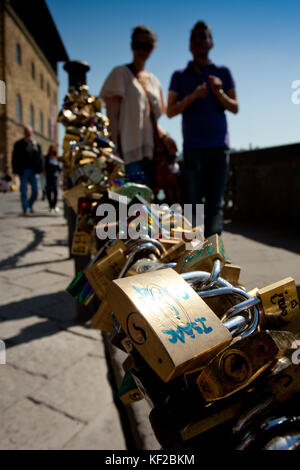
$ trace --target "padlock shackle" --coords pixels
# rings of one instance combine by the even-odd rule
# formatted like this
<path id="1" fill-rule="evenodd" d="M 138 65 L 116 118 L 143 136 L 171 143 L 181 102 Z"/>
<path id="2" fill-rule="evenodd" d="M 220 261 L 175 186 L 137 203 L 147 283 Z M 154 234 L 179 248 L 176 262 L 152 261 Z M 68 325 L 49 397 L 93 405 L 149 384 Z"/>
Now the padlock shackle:
<path id="1" fill-rule="evenodd" d="M 221 260 L 217 259 L 216 259 L 213 264 L 213 268 L 209 277 L 203 284 L 201 287 L 201 291 L 203 289 L 209 289 L 213 287 L 216 283 L 220 275 L 222 269 L 222 265 Z"/>
<path id="2" fill-rule="evenodd" d="M 221 321 L 226 321 L 231 319 L 238 315 L 244 311 L 249 310 L 252 312 L 251 319 L 250 323 L 248 325 L 246 330 L 241 332 L 240 336 L 244 337 L 249 335 L 256 331 L 259 324 L 260 315 L 257 306 L 261 301 L 258 297 L 252 297 L 232 307 L 222 316 Z"/>
<path id="3" fill-rule="evenodd" d="M 137 240 L 133 240 L 127 241 L 128 250 L 131 250 L 133 247 L 141 245 L 141 244 L 149 242 L 156 246 L 160 251 L 161 255 L 165 254 L 166 252 L 166 250 L 162 243 L 158 240 L 148 237 L 145 237 Z"/>
<path id="4" fill-rule="evenodd" d="M 210 278 L 211 274 L 205 271 L 194 271 L 192 272 L 182 273 L 181 276 L 185 281 L 192 285 L 192 286 L 196 291 L 200 290 L 203 283 L 207 281 Z M 220 277 L 219 276 L 214 285 L 215 285 L 219 287 L 225 287 L 236 288 L 226 280 Z M 202 284 L 199 287 L 198 284 Z"/>
<path id="5" fill-rule="evenodd" d="M 135 247 L 134 246 L 131 252 L 130 252 L 126 261 L 124 265 L 119 274 L 118 279 L 124 277 L 127 271 L 134 262 L 136 260 L 136 256 L 142 252 L 145 251 L 151 252 L 159 258 L 160 256 L 160 252 L 158 248 L 151 243 L 147 242 L 142 244 Z"/>
<path id="6" fill-rule="evenodd" d="M 224 326 L 230 331 L 233 337 L 238 336 L 241 329 L 243 330 L 247 325 L 249 321 L 242 315 L 237 315 L 229 319 L 224 322 Z"/>

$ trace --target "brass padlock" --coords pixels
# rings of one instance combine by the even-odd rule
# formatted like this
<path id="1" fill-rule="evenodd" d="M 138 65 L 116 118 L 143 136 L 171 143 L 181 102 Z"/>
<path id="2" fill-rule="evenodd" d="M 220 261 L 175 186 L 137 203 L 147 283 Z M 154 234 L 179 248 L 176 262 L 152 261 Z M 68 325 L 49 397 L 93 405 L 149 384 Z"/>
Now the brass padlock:
<path id="1" fill-rule="evenodd" d="M 68 190 L 64 191 L 63 195 L 68 205 L 72 208 L 76 215 L 77 214 L 78 214 L 78 199 L 86 196 L 86 187 L 84 183 L 81 183 Z"/>
<path id="2" fill-rule="evenodd" d="M 257 377 L 273 363 L 275 359 L 281 356 L 288 350 L 290 350 L 295 339 L 292 333 L 284 331 L 262 331 L 243 338 L 236 337 L 229 346 L 215 356 L 205 369 L 201 372 L 197 380 L 197 384 L 202 395 L 206 401 L 220 400 L 244 388 L 254 381 Z"/>
<path id="3" fill-rule="evenodd" d="M 239 280 L 241 269 L 239 266 L 234 265 L 226 263 L 222 268 L 220 275 L 220 276 L 234 286 L 237 287 L 241 285 Z"/>
<path id="4" fill-rule="evenodd" d="M 263 314 L 263 327 L 267 329 L 277 329 L 290 331 L 298 335 L 300 331 L 300 316 L 299 301 L 295 282 L 290 276 L 282 280 L 265 287 L 257 290 L 255 295 L 261 299 Z"/>
<path id="5" fill-rule="evenodd" d="M 124 253 L 122 249 L 118 249 L 118 250 L 106 256 L 90 266 L 85 269 L 84 272 L 87 278 L 94 290 L 96 294 L 100 299 L 104 299 L 106 295 L 106 290 L 110 280 L 116 279 L 120 271 L 126 260 Z"/>
<path id="6" fill-rule="evenodd" d="M 112 332 L 114 327 L 112 318 L 111 313 L 111 309 L 107 301 L 103 300 L 101 304 L 96 313 L 92 319 L 92 324 L 93 328 L 110 333 Z"/>
<path id="7" fill-rule="evenodd" d="M 209 411 L 206 416 L 200 419 L 196 419 L 180 429 L 180 433 L 183 440 L 186 441 L 191 439 L 210 430 L 211 429 L 232 419 L 235 418 L 242 409 L 241 403 L 233 403 L 222 408 L 214 412 Z"/>
<path id="8" fill-rule="evenodd" d="M 180 257 L 185 251 L 185 242 L 182 240 L 177 241 L 176 239 L 176 243 L 171 246 L 167 249 L 167 251 L 159 260 L 163 263 L 167 263 L 175 261 L 177 261 Z"/>
<path id="9" fill-rule="evenodd" d="M 282 369 L 277 373 L 269 379 L 268 385 L 273 396 L 278 402 L 285 402 L 291 399 L 296 395 L 300 395 L 300 364 L 294 364 L 289 361 L 288 365 Z"/>
<path id="10" fill-rule="evenodd" d="M 107 247 L 106 250 L 106 254 L 108 255 L 112 254 L 118 250 L 121 249 L 124 253 L 127 249 L 127 248 L 124 241 L 120 239 L 116 239 L 113 244 Z"/>
<path id="11" fill-rule="evenodd" d="M 161 379 L 166 382 L 186 371 L 190 370 L 207 361 L 230 342 L 232 337 L 229 331 L 205 303 L 179 274 L 171 269 L 165 269 L 113 281 L 107 289 L 107 298 L 112 309 L 122 328 L 130 339 L 133 345 L 145 360 Z"/>
<path id="12" fill-rule="evenodd" d="M 215 234 L 207 238 L 202 248 L 200 249 L 190 251 L 182 255 L 178 261 L 176 269 L 177 273 L 184 273 L 198 270 L 202 270 L 211 272 L 213 268 L 214 261 L 218 259 L 224 265 L 226 261 L 226 257 L 224 248 L 224 244 L 222 239 L 219 235 Z"/>
<path id="13" fill-rule="evenodd" d="M 92 238 L 91 234 L 84 231 L 75 231 L 73 235 L 71 250 L 71 254 L 73 255 L 80 256 L 86 256 L 89 254 L 89 250 L 92 239 Z"/>

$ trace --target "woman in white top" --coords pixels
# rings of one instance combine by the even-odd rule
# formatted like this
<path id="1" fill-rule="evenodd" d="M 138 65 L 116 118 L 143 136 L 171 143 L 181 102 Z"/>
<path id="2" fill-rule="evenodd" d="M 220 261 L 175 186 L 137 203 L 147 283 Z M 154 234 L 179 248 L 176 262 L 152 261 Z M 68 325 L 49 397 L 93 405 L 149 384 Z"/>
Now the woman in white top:
<path id="1" fill-rule="evenodd" d="M 157 38 L 153 31 L 145 26 L 136 26 L 133 31 L 131 39 L 131 47 L 133 54 L 133 60 L 131 64 L 115 67 L 106 79 L 100 93 L 100 97 L 105 101 L 107 115 L 110 121 L 110 130 L 113 141 L 117 147 L 119 155 L 124 159 L 127 180 L 146 184 L 152 188 L 153 182 L 153 167 L 152 163 L 154 147 L 154 136 L 151 115 L 157 120 L 166 108 L 161 85 L 159 81 L 153 74 L 146 71 L 145 64 L 154 49 Z M 165 136 L 165 143 L 171 154 L 175 154 L 177 150 L 175 142 L 168 136 L 162 128 L 158 126 L 158 130 L 161 136 Z"/>

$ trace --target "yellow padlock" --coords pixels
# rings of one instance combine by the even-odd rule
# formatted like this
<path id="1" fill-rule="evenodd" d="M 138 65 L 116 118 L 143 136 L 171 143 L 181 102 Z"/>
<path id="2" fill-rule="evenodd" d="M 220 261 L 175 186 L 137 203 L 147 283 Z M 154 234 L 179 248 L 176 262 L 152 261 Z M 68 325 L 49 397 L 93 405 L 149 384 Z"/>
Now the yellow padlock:
<path id="1" fill-rule="evenodd" d="M 272 394 L 277 402 L 285 402 L 292 398 L 296 395 L 300 395 L 300 363 L 294 364 L 289 362 L 289 364 L 285 367 L 278 373 L 271 377 L 268 384 Z"/>
<path id="2" fill-rule="evenodd" d="M 101 259 L 84 270 L 84 274 L 85 274 L 90 284 L 93 288 L 97 296 L 101 299 L 105 299 L 107 287 L 109 283 L 109 281 L 117 278 L 120 271 L 126 260 L 123 250 L 119 248 L 119 249 Z"/>
<path id="3" fill-rule="evenodd" d="M 167 248 L 167 252 L 159 259 L 163 263 L 167 263 L 175 261 L 177 261 L 180 257 L 185 251 L 185 242 L 182 240 L 176 240 L 175 245 L 174 243 L 170 246 Z"/>
<path id="4" fill-rule="evenodd" d="M 278 358 L 290 350 L 295 339 L 292 333 L 285 331 L 262 331 L 242 338 L 236 337 L 229 346 L 215 356 L 207 366 L 200 374 L 197 380 L 197 384 L 202 395 L 206 401 L 213 401 L 222 399 L 244 388 L 250 384 Z"/>
<path id="5" fill-rule="evenodd" d="M 78 202 L 79 198 L 87 196 L 86 195 L 86 185 L 83 183 L 79 183 L 79 184 L 68 190 L 64 191 L 63 196 L 69 206 L 73 209 L 76 214 L 78 213 Z"/>
<path id="6" fill-rule="evenodd" d="M 113 331 L 114 327 L 112 318 L 111 313 L 111 309 L 107 301 L 103 300 L 101 304 L 96 313 L 92 319 L 92 324 L 93 328 L 110 333 Z"/>
<path id="7" fill-rule="evenodd" d="M 261 308 L 263 317 L 262 322 L 263 327 L 267 329 L 276 329 L 290 331 L 296 334 L 300 334 L 300 318 L 299 301 L 295 281 L 290 277 L 287 278 L 260 289 L 256 289 L 252 291 L 261 299 Z"/>
<path id="8" fill-rule="evenodd" d="M 166 382 L 186 371 L 194 369 L 207 361 L 230 342 L 232 337 L 229 331 L 212 311 L 190 286 L 172 269 L 165 269 L 113 281 L 108 287 L 107 298 L 112 310 L 132 344 L 161 379 Z"/>
<path id="9" fill-rule="evenodd" d="M 178 273 L 184 273 L 199 270 L 203 270 L 211 272 L 213 268 L 213 264 L 216 259 L 220 260 L 223 266 L 226 262 L 226 258 L 223 240 L 219 235 L 215 234 L 207 238 L 202 248 L 201 249 L 193 250 L 183 254 L 178 261 L 177 267 L 175 268 Z"/>
<path id="10" fill-rule="evenodd" d="M 239 280 L 240 276 L 241 269 L 239 266 L 226 263 L 222 268 L 220 275 L 220 277 L 226 280 L 231 284 L 237 288 L 240 284 L 241 285 Z"/>

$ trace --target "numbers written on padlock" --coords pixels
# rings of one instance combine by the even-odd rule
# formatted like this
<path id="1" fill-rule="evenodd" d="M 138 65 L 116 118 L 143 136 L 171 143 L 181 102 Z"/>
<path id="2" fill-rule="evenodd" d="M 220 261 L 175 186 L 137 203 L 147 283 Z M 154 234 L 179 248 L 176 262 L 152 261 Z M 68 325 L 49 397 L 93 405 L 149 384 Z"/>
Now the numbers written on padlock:
<path id="1" fill-rule="evenodd" d="M 219 259 L 224 266 L 226 259 L 223 240 L 219 235 L 215 234 L 208 238 L 201 249 L 193 250 L 186 253 L 182 255 L 178 262 L 176 269 L 177 273 L 182 273 L 199 270 L 212 271 L 214 260 Z"/>
<path id="2" fill-rule="evenodd" d="M 89 251 L 89 248 L 91 240 L 91 236 L 90 234 L 83 231 L 77 231 L 79 232 L 74 232 L 73 237 L 72 243 L 71 252 L 74 255 L 84 256 L 88 255 Z"/>
<path id="3" fill-rule="evenodd" d="M 112 281 L 108 288 L 108 300 L 111 308 L 129 339 L 153 370 L 166 382 L 174 377 L 207 361 L 218 351 L 226 346 L 232 338 L 229 332 L 213 312 L 188 284 L 171 268 Z"/>
<path id="4" fill-rule="evenodd" d="M 294 340 L 292 333 L 283 331 L 262 331 L 243 338 L 237 338 L 226 348 L 215 356 L 205 369 L 201 372 L 197 380 L 197 383 L 201 393 L 205 400 L 212 401 L 222 399 L 246 387 L 278 358 L 291 348 Z"/>
<path id="5" fill-rule="evenodd" d="M 263 324 L 266 329 L 281 329 L 293 332 L 293 333 L 298 334 L 300 330 L 300 318 L 299 301 L 295 281 L 290 277 L 289 277 L 275 283 L 260 289 L 257 289 L 256 294 L 261 299 L 263 312 Z"/>

